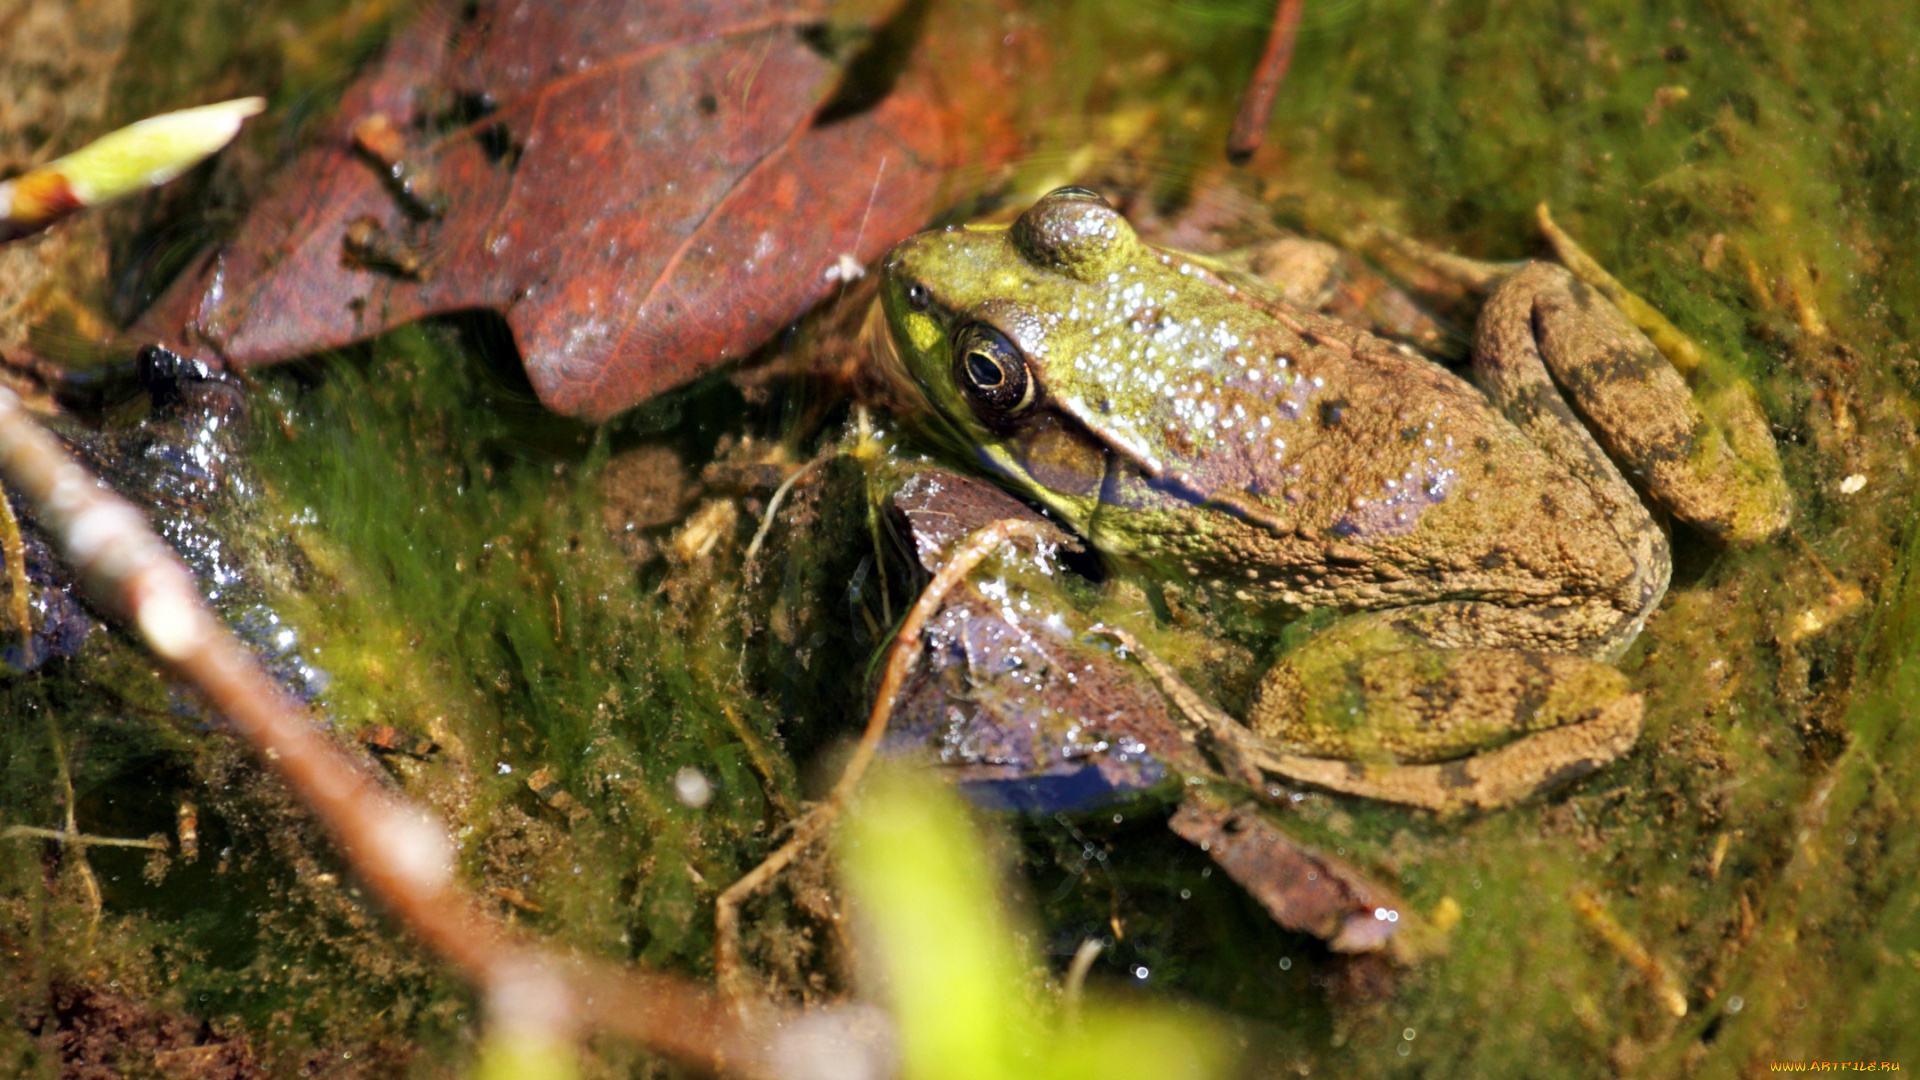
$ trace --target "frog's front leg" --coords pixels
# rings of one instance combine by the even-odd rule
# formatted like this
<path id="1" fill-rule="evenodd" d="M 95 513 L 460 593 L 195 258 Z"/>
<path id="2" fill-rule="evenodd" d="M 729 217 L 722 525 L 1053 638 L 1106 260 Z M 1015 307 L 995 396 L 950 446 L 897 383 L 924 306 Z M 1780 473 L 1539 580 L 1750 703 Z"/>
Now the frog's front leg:
<path id="1" fill-rule="evenodd" d="M 1789 521 L 1790 500 L 1773 440 L 1749 385 L 1723 372 L 1696 370 L 1692 388 L 1666 355 L 1607 298 L 1563 267 L 1535 262 L 1508 277 L 1498 286 L 1479 318 L 1474 349 L 1474 368 L 1479 384 L 1516 425 L 1594 486 L 1611 489 L 1609 502 L 1632 497 L 1603 473 L 1612 471 L 1591 453 L 1584 437 L 1586 429 L 1647 493 L 1676 517 L 1716 538 L 1737 543 L 1754 543 L 1778 533 Z"/>
<path id="2" fill-rule="evenodd" d="M 1507 806 L 1605 765 L 1629 751 L 1641 730 L 1642 701 L 1620 672 L 1603 663 L 1580 656 L 1498 649 L 1435 647 L 1401 624 L 1405 612 L 1379 612 L 1345 618 L 1280 658 L 1263 680 L 1251 714 L 1252 741 L 1242 752 L 1258 766 L 1279 776 L 1350 794 L 1446 811 Z"/>

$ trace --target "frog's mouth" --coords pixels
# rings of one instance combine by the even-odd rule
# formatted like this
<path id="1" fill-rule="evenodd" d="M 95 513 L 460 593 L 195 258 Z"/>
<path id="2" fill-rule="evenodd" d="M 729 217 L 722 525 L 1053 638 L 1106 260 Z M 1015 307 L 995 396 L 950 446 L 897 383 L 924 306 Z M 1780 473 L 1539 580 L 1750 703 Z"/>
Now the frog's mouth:
<path id="1" fill-rule="evenodd" d="M 1049 392 L 1045 402 L 1079 425 L 1089 439 L 1106 447 L 1111 453 L 1132 464 L 1150 478 L 1158 479 L 1165 474 L 1165 467 L 1161 460 L 1148 449 L 1148 442 L 1129 425 L 1112 415 L 1110 411 L 1098 409 L 1076 398 Z"/>
<path id="2" fill-rule="evenodd" d="M 869 307 L 859 334 L 871 370 L 879 376 L 886 405 L 902 420 L 921 422 L 940 415 L 923 387 L 911 375 L 898 345 L 888 324 L 882 300 L 877 297 Z"/>

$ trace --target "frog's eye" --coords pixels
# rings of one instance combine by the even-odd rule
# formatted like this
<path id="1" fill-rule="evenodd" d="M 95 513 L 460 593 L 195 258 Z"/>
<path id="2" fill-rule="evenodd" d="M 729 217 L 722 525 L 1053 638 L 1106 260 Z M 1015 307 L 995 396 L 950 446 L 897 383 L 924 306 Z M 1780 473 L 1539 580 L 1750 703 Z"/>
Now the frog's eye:
<path id="1" fill-rule="evenodd" d="M 924 312 L 928 310 L 932 302 L 930 290 L 922 283 L 914 282 L 905 289 L 905 297 L 908 307 L 915 312 Z"/>
<path id="2" fill-rule="evenodd" d="M 1105 266 L 1109 256 L 1133 242 L 1133 232 L 1124 218 L 1099 193 L 1080 187 L 1061 187 L 1042 197 L 1012 224 L 1010 234 L 1014 246 L 1034 264 L 1059 270 L 1086 281 L 1104 280 L 1109 272 Z"/>
<path id="3" fill-rule="evenodd" d="M 1095 203 L 1102 207 L 1110 207 L 1108 201 L 1098 192 L 1082 186 L 1070 185 L 1057 188 L 1045 195 L 1042 201 L 1051 202 L 1070 201 Z"/>
<path id="4" fill-rule="evenodd" d="M 1034 387 L 1024 356 L 1002 333 L 984 324 L 972 323 L 962 330 L 955 342 L 955 376 L 967 397 L 986 420 L 1015 417 L 1033 403 Z"/>

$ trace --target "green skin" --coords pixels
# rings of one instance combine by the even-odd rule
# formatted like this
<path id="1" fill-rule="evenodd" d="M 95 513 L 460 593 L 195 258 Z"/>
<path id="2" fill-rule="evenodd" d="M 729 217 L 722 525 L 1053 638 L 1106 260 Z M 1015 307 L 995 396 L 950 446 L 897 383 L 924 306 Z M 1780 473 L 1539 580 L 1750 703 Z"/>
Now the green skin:
<path id="1" fill-rule="evenodd" d="M 1474 384 L 1363 329 L 1280 302 L 1276 288 L 1213 261 L 1149 245 L 1098 195 L 1065 188 L 1041 199 L 1013 225 L 952 227 L 906 239 L 885 260 L 881 295 L 894 362 L 955 436 L 1010 488 L 1044 505 L 1136 579 L 1181 582 L 1229 617 L 1262 620 L 1333 608 L 1343 617 L 1275 662 L 1257 692 L 1241 751 L 1264 770 L 1335 789 L 1442 809 L 1506 804 L 1620 756 L 1638 736 L 1642 703 L 1607 661 L 1628 646 L 1664 593 L 1671 569 L 1667 537 L 1613 460 L 1619 459 L 1674 515 L 1725 541 L 1755 542 L 1784 528 L 1789 506 L 1776 455 L 1750 394 L 1729 394 L 1710 418 L 1671 364 L 1617 309 L 1558 265 L 1529 264 L 1498 284 L 1475 331 Z"/>

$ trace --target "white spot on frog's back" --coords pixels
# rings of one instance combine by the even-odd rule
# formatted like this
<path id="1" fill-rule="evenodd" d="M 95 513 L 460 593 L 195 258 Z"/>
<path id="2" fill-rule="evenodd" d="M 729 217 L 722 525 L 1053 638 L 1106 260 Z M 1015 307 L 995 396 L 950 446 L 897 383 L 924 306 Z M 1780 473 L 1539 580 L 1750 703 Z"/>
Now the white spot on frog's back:
<path id="1" fill-rule="evenodd" d="M 1302 378 L 1291 355 L 1255 329 L 1215 315 L 1171 289 L 1164 292 L 1115 272 L 1110 287 L 1068 310 L 1067 318 L 1088 322 L 1088 333 L 1077 338 L 1066 379 L 1049 380 L 1056 401 L 1155 473 L 1180 463 L 1202 475 L 1259 476 L 1284 457 L 1286 440 L 1273 438 L 1279 428 L 1308 416 L 1310 401 L 1326 385 Z"/>

